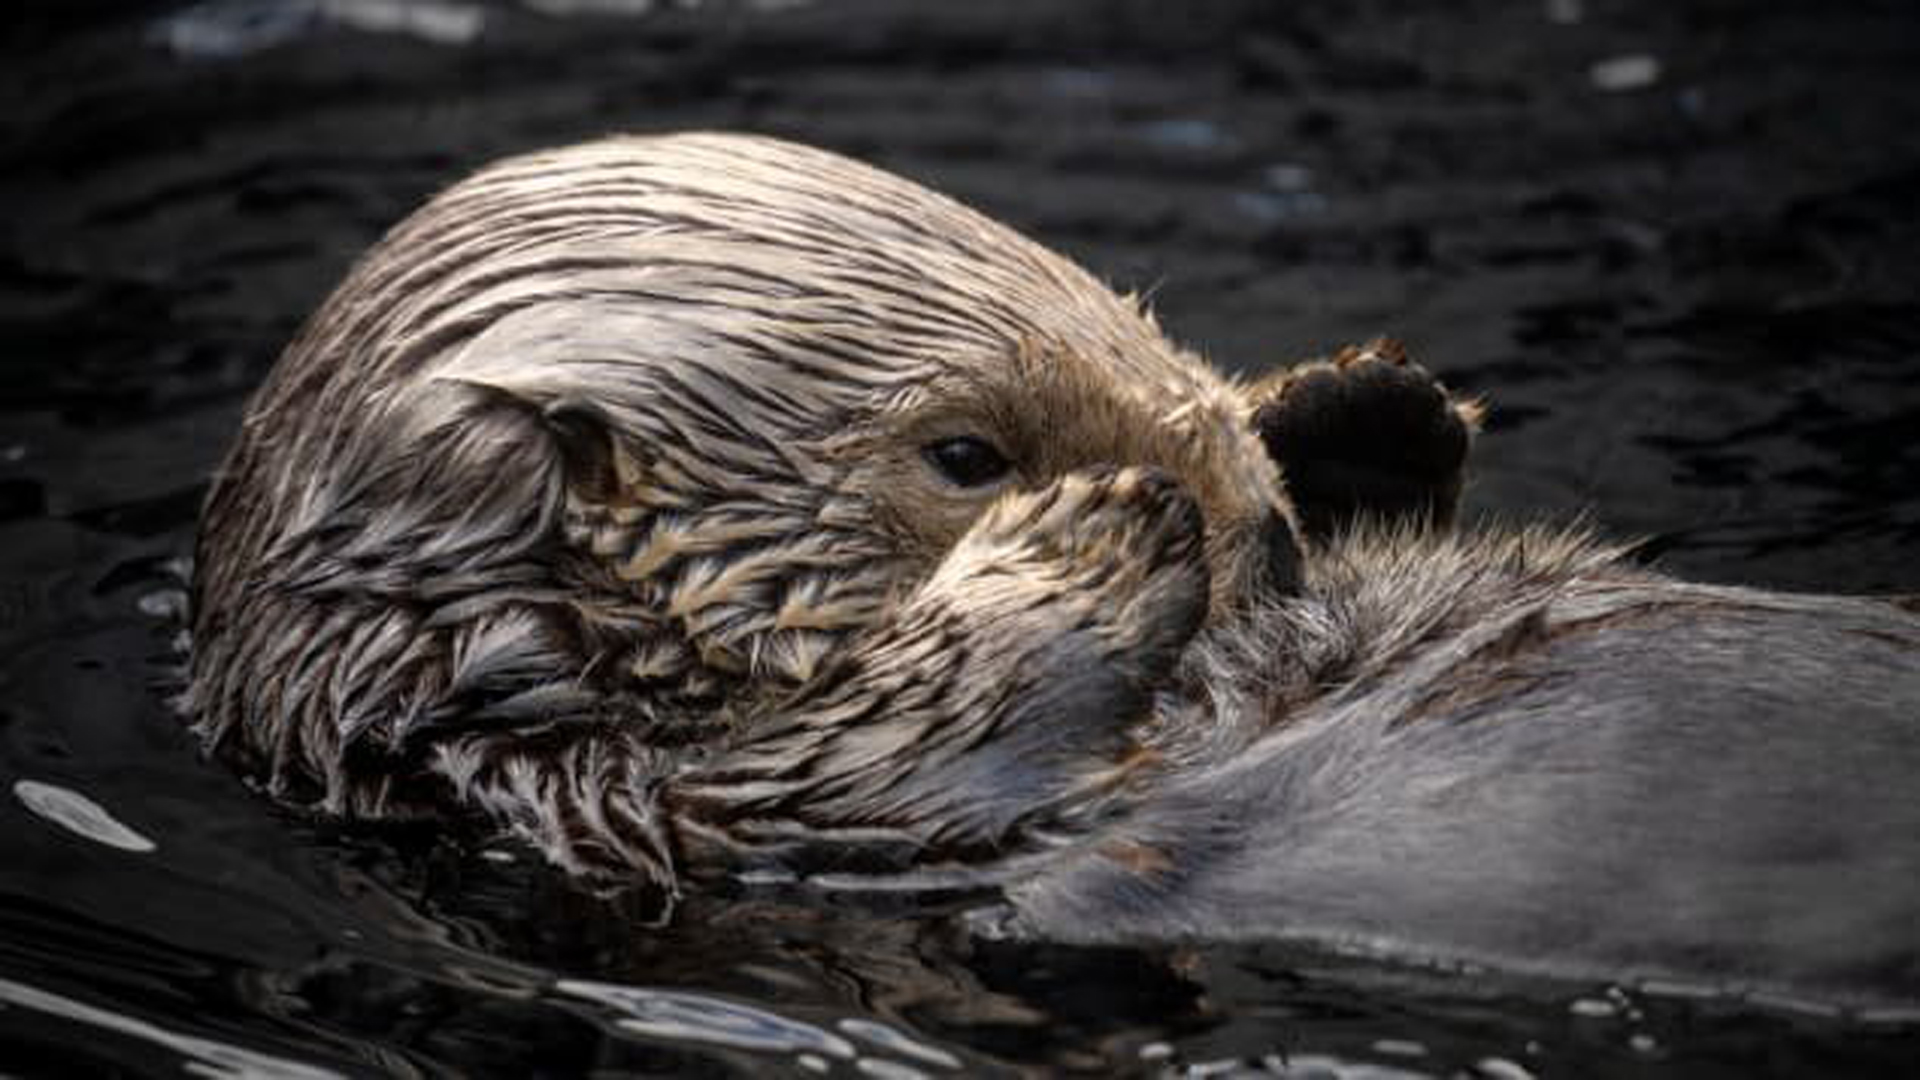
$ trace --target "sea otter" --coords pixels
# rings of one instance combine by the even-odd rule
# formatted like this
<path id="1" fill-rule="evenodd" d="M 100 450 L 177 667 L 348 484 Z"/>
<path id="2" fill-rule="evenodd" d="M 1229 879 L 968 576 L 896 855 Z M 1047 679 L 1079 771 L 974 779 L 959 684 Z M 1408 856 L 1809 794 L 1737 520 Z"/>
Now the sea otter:
<path id="1" fill-rule="evenodd" d="M 1005 896 L 1004 925 L 1049 938 L 1284 936 L 1421 945 L 1446 954 L 1878 988 L 1915 985 L 1920 856 L 1919 620 L 1893 606 L 1688 586 L 1635 567 L 1614 550 L 1566 533 L 1449 533 L 1475 412 L 1383 343 L 1238 386 L 1166 339 L 1143 309 L 1058 256 L 944 197 L 845 158 L 764 138 L 687 135 L 615 139 L 507 160 L 446 191 L 380 241 L 290 346 L 254 400 L 209 496 L 196 554 L 189 710 L 204 738 L 288 801 L 341 817 L 465 816 L 514 830 L 571 872 L 672 893 L 692 878 L 754 869 L 867 888 L 989 884 Z M 1845 808 L 1850 824 L 1823 826 L 1808 802 Z"/>
<path id="2" fill-rule="evenodd" d="M 1147 759 L 1133 734 L 1194 630 L 1296 581 L 1295 523 L 1251 411 L 1311 400 L 1334 372 L 1380 370 L 1382 387 L 1431 411 L 1456 471 L 1470 417 L 1397 356 L 1353 353 L 1246 392 L 1164 338 L 1149 316 L 1069 262 L 946 198 L 845 158 L 768 139 L 693 135 L 613 139 L 498 163 L 434 199 L 372 249 L 291 345 L 253 401 L 207 501 L 195 562 L 190 709 L 208 742 L 241 761 L 283 799 L 354 818 L 468 810 L 510 826 L 567 869 L 676 886 L 683 868 L 785 844 L 784 834 L 900 837 L 923 858 L 998 857 L 1099 808 Z"/>

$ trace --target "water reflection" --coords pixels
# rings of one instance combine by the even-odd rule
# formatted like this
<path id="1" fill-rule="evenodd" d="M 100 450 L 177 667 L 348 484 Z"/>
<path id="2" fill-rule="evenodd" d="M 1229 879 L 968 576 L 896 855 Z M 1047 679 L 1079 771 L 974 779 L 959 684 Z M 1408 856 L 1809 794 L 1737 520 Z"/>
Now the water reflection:
<path id="1" fill-rule="evenodd" d="M 474 41 L 486 26 L 486 12 L 481 6 L 449 0 L 207 0 L 165 17 L 153 26 L 153 37 L 176 55 L 186 59 L 209 60 L 231 59 L 283 45 L 309 34 L 335 27 L 375 34 L 398 34 L 439 45 L 460 46 Z"/>
<path id="2" fill-rule="evenodd" d="M 218 1080 L 342 1080 L 348 1074 L 190 1034 L 0 977 L 0 1005 L 20 1007 L 84 1025 L 96 1031 L 125 1036 L 167 1051 L 186 1059 L 188 1072 Z"/>
<path id="3" fill-rule="evenodd" d="M 398 36 L 441 46 L 468 46 L 488 31 L 492 15 L 487 4 L 454 0 L 204 0 L 156 20 L 149 31 L 149 38 L 182 60 L 227 61 L 295 43 L 303 38 L 335 30 Z M 552 18 L 634 18 L 676 8 L 696 9 L 703 0 L 519 0 L 525 11 Z M 811 5 L 815 0 L 737 0 L 734 5 L 755 12 L 774 12 Z"/>
<path id="4" fill-rule="evenodd" d="M 1706 577 L 1829 589 L 1914 591 L 1920 526 L 1920 351 L 1911 18 L 1899 5 L 1673 11 L 1656 4 L 1529 0 L 1469 6 L 938 4 L 819 4 L 790 18 L 735 18 L 790 2 L 213 0 L 156 17 L 135 5 L 27 5 L 8 126 L 0 311 L 12 381 L 0 405 L 0 786 L 0 1043 L 45 1051 L 47 1073 L 79 1060 L 166 1074 L 178 1058 L 220 1075 L 287 1068 L 405 1075 L 822 1071 L 1385 1075 L 1896 1073 L 1920 1053 L 1920 1013 L 1892 1010 L 1855 1022 L 1664 989 L 1510 985 L 1480 974 L 1423 977 L 1262 950 L 1070 949 L 976 940 L 931 913 L 841 910 L 817 901 L 694 905 L 673 927 L 570 888 L 521 851 L 467 856 L 456 836 L 341 833 L 278 815 L 194 751 L 155 689 L 179 595 L 163 563 L 188 551 L 202 485 L 275 352 L 357 253 L 419 198 L 485 158 L 617 130 L 750 127 L 866 155 L 1007 217 L 1125 286 L 1149 290 L 1170 332 L 1240 371 L 1387 330 L 1412 340 L 1459 388 L 1492 396 L 1496 417 L 1471 496 L 1480 507 L 1531 518 L 1587 508 L 1610 530 L 1663 536 L 1671 565 Z M 1594 63 L 1658 57 L 1650 93 L 1597 93 Z M 1601 70 L 1617 84 L 1648 80 L 1639 62 Z"/>
<path id="5" fill-rule="evenodd" d="M 615 1013 L 612 1023 L 619 1030 L 650 1037 L 701 1042 L 742 1049 L 793 1054 L 810 1052 L 848 1061 L 858 1056 L 852 1043 L 820 1028 L 786 1018 L 752 1006 L 697 994 L 577 980 L 562 980 L 555 985 L 556 992 L 606 1006 Z"/>

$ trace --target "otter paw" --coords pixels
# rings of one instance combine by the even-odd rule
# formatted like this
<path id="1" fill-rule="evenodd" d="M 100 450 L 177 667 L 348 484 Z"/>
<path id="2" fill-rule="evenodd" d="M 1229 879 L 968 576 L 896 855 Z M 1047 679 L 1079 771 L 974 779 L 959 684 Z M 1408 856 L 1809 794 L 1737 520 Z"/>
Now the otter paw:
<path id="1" fill-rule="evenodd" d="M 1363 347 L 1347 347 L 1330 359 L 1310 362 L 1289 369 L 1253 389 L 1253 423 L 1269 454 L 1278 463 L 1303 526 L 1311 539 L 1321 543 L 1362 516 L 1434 526 L 1450 524 L 1458 504 L 1466 454 L 1481 413 L 1479 404 L 1456 399 L 1397 342 L 1381 338 Z"/>
<path id="2" fill-rule="evenodd" d="M 693 823 L 684 835 L 721 843 L 733 861 L 772 862 L 792 871 L 826 867 L 888 872 L 939 861 L 972 861 L 1027 847 L 1043 837 L 1084 828 L 1131 773 L 1150 759 L 1133 737 L 1208 609 L 1202 518 L 1190 497 L 1162 474 L 1139 468 L 1071 474 L 1041 492 L 1011 496 L 984 515 L 892 620 L 852 647 L 845 660 L 764 719 L 761 733 L 716 765 L 677 782 L 674 801 Z"/>
<path id="3" fill-rule="evenodd" d="M 1029 621 L 1057 636 L 1095 629 L 1113 648 L 1116 659 L 1141 668 L 1164 667 L 1198 628 L 1207 608 L 1208 572 L 1204 558 L 1205 526 L 1197 505 L 1177 482 L 1155 469 L 1107 467 L 1069 474 L 1039 492 L 1008 497 L 989 510 L 951 552 L 923 589 L 923 596 L 967 612 L 970 619 L 1008 623 Z"/>

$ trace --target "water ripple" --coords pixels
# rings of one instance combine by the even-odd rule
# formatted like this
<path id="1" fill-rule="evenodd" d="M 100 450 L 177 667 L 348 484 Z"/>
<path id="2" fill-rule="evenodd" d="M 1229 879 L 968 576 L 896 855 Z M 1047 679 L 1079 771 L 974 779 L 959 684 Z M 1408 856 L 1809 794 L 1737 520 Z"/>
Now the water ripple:
<path id="1" fill-rule="evenodd" d="M 591 1001 L 623 1014 L 613 1021 L 620 1030 L 651 1037 L 689 1040 L 748 1050 L 795 1053 L 810 1052 L 852 1061 L 857 1055 L 852 1043 L 823 1029 L 750 1006 L 703 995 L 580 980 L 562 980 L 554 987 L 559 993 Z"/>
<path id="2" fill-rule="evenodd" d="M 343 1073 L 164 1028 L 145 1020 L 124 1015 L 11 980 L 0 977 L 0 1004 L 34 1010 L 155 1044 L 191 1059 L 190 1072 L 217 1080 L 339 1080 Z"/>

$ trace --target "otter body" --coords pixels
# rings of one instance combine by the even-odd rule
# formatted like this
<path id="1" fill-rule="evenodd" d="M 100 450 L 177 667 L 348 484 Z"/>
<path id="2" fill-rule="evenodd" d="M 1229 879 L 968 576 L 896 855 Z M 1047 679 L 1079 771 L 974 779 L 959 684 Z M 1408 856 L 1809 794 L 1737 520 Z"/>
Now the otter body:
<path id="1" fill-rule="evenodd" d="M 1208 696 L 1167 706 L 1169 727 L 1213 732 L 1134 813 L 1008 886 L 1013 928 L 1031 936 L 1080 941 L 1237 937 L 1306 940 L 1390 956 L 1465 960 L 1572 978 L 1645 979 L 1827 1002 L 1920 1002 L 1920 618 L 1888 602 L 1687 584 L 1622 563 L 1618 552 L 1575 535 L 1533 532 L 1434 536 L 1358 534 L 1311 553 L 1301 594 L 1201 638 L 1186 673 Z"/>
<path id="2" fill-rule="evenodd" d="M 205 740 L 287 802 L 341 817 L 455 817 L 517 833 L 569 871 L 672 895 L 700 878 L 752 869 L 886 887 L 985 882 L 1003 890 L 1016 927 L 1050 937 L 1298 935 L 1415 943 L 1477 955 L 1770 972 L 1825 980 L 1831 935 L 1911 984 L 1916 824 L 1913 787 L 1915 620 L 1889 608 L 1690 587 L 1625 567 L 1612 554 L 1567 538 L 1446 537 L 1474 416 L 1395 349 L 1374 345 L 1240 387 L 1166 340 L 1143 310 L 1052 253 L 947 199 L 844 158 L 766 139 L 697 135 L 612 140 L 505 161 L 446 191 L 376 245 L 290 347 L 256 397 L 209 497 L 196 554 L 189 710 Z M 1842 799 L 1873 831 L 1788 812 L 1800 800 Z M 1819 680 L 1844 674 L 1844 701 Z"/>

